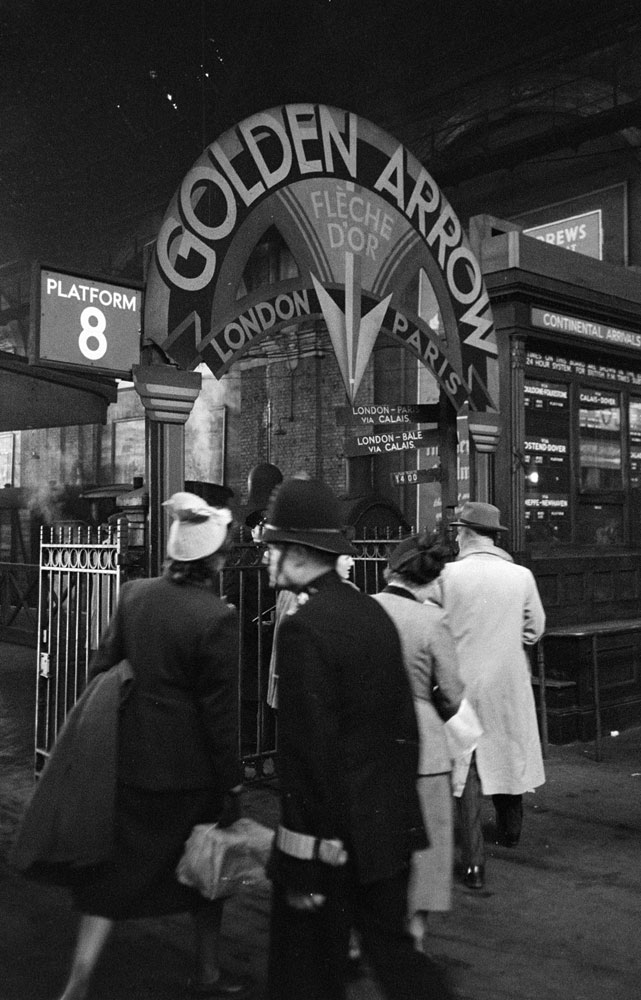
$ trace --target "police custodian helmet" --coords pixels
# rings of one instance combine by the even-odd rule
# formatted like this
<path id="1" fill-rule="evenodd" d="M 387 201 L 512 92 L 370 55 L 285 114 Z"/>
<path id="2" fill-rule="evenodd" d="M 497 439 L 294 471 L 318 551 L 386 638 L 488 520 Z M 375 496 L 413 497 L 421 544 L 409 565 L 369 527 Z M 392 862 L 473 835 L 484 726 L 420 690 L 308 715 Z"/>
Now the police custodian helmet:
<path id="1" fill-rule="evenodd" d="M 355 550 L 349 542 L 344 533 L 339 502 L 329 487 L 320 481 L 292 478 L 284 481 L 274 492 L 267 512 L 262 539 L 263 543 L 292 543 L 335 554 L 355 554 Z"/>

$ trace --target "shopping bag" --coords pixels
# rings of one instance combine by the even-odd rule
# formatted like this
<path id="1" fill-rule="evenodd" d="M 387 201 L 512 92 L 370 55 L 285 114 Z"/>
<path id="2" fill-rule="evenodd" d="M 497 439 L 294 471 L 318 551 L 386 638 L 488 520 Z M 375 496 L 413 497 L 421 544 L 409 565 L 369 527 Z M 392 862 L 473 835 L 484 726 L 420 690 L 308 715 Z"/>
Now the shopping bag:
<path id="1" fill-rule="evenodd" d="M 232 895 L 245 887 L 266 882 L 265 868 L 271 851 L 274 834 L 273 830 L 248 817 L 242 817 L 227 827 L 221 828 L 214 824 L 202 824 L 195 826 L 185 845 L 185 850 L 175 872 L 180 882 L 198 890 L 205 898 L 212 899 L 222 898 Z"/>

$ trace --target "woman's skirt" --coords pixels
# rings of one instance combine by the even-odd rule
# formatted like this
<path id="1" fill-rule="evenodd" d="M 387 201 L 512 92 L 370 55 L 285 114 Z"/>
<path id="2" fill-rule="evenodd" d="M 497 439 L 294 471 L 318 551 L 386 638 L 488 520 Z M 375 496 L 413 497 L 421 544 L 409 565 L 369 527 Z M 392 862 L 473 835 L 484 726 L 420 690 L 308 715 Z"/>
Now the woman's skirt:
<path id="1" fill-rule="evenodd" d="M 155 791 L 117 784 L 114 851 L 111 857 L 101 865 L 74 873 L 70 885 L 76 907 L 83 913 L 115 919 L 152 917 L 195 910 L 204 903 L 203 897 L 196 891 L 179 883 L 175 875 L 175 870 L 193 826 L 198 823 L 214 823 L 222 810 L 222 796 L 207 789 L 164 791 Z"/>
<path id="2" fill-rule="evenodd" d="M 450 772 L 443 774 L 418 777 L 417 786 L 423 817 L 430 843 L 429 848 L 413 853 L 408 896 L 408 917 L 419 911 L 448 911 L 451 907 L 453 856 L 454 850 L 452 797 Z"/>

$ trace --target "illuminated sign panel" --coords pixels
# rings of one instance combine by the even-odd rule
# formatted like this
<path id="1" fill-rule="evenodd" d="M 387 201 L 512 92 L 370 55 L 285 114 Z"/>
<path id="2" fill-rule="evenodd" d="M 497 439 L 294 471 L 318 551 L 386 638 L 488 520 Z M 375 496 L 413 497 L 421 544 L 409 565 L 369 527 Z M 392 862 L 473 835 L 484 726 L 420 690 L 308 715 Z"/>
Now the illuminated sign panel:
<path id="1" fill-rule="evenodd" d="M 39 321 L 36 333 L 36 360 L 40 363 L 89 369 L 112 375 L 130 376 L 132 366 L 140 361 L 142 309 L 142 291 L 137 288 L 44 268 L 38 268 L 35 283 L 39 292 L 39 309 L 33 311 Z"/>
<path id="2" fill-rule="evenodd" d="M 524 234 L 552 245 L 560 247 L 601 260 L 602 256 L 602 227 L 601 210 L 599 209 L 523 230 Z"/>

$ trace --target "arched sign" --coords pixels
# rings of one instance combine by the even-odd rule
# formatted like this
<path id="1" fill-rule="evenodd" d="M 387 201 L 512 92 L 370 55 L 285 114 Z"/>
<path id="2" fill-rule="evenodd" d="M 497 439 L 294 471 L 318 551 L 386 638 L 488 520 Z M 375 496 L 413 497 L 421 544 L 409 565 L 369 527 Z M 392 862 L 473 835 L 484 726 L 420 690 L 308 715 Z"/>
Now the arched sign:
<path id="1" fill-rule="evenodd" d="M 496 341 L 490 305 L 479 266 L 455 213 L 429 173 L 401 144 L 369 122 L 352 113 L 322 105 L 286 105 L 251 116 L 208 146 L 183 180 L 170 205 L 160 229 L 146 290 L 145 335 L 187 370 L 204 362 L 219 377 L 258 339 L 320 316 L 326 322 L 350 401 L 354 400 L 378 332 L 383 329 L 415 353 L 433 372 L 457 411 L 466 403 L 475 411 L 498 410 L 498 370 Z M 294 271 L 247 293 L 242 277 L 251 253 L 269 227 L 276 227 L 294 257 Z"/>

